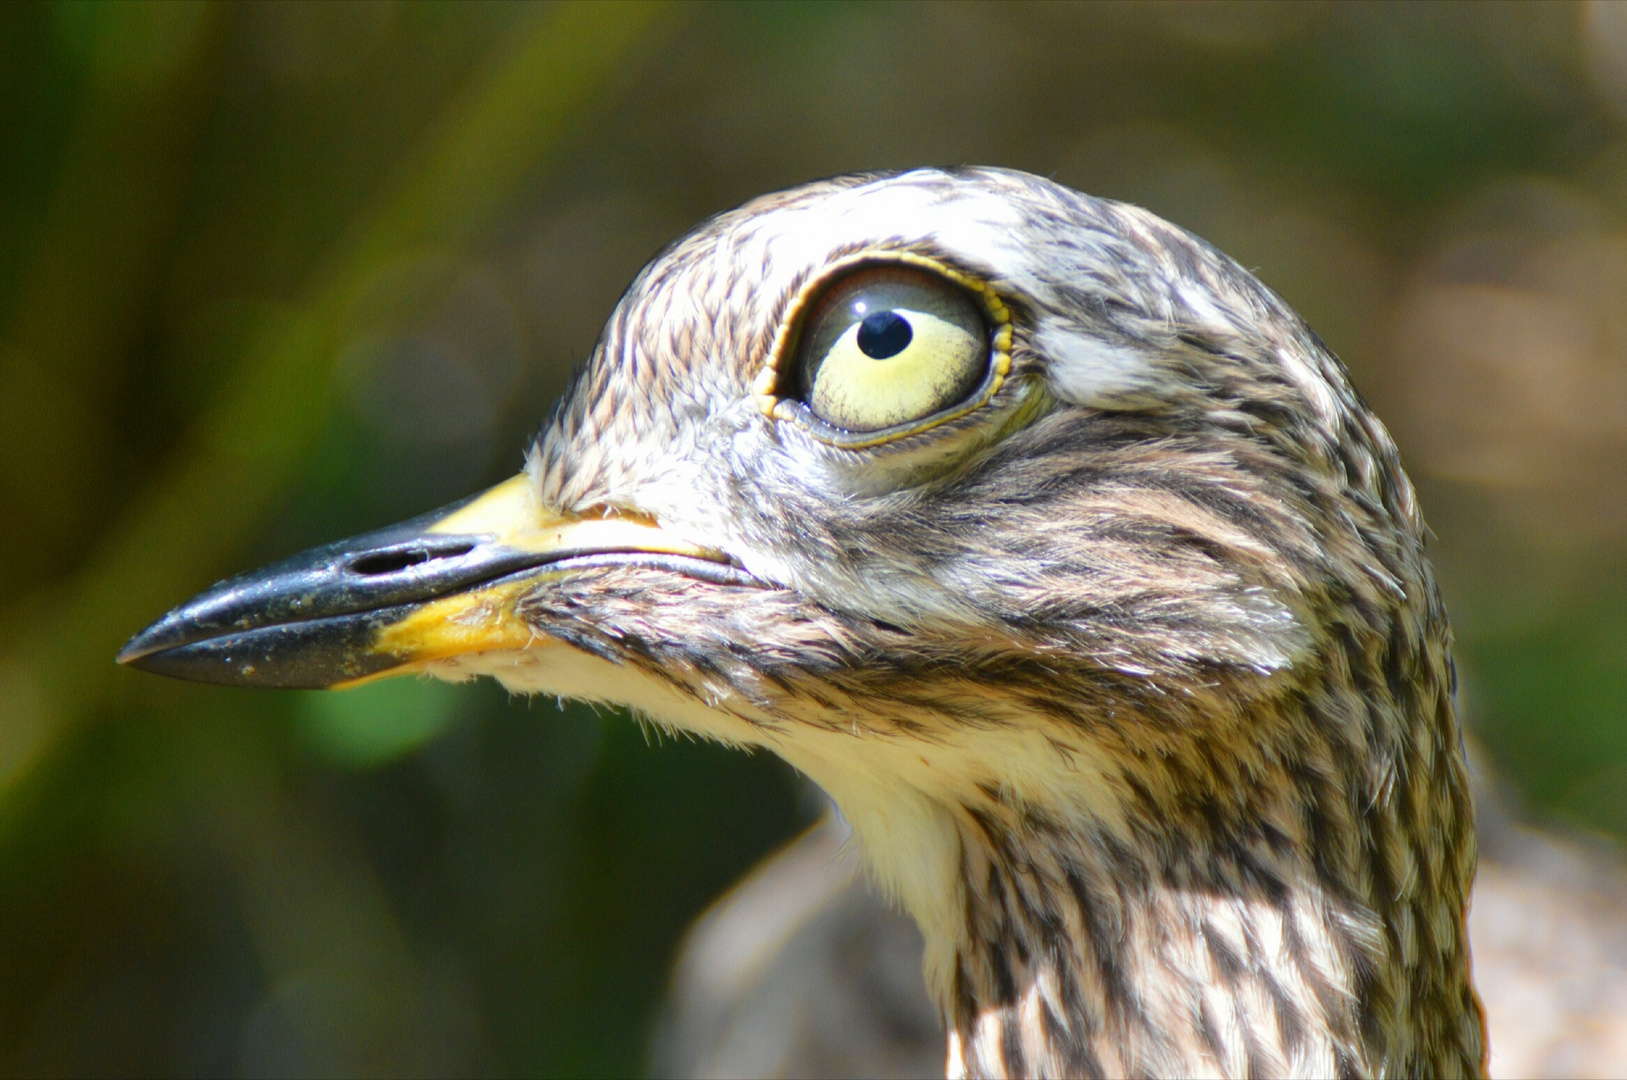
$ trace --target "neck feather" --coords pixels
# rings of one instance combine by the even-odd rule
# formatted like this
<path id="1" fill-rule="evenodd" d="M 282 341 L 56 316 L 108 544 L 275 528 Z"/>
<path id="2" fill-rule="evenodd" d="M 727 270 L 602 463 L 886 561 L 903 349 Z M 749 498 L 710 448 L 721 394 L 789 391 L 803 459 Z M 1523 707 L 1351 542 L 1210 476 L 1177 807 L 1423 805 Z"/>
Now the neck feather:
<path id="1" fill-rule="evenodd" d="M 908 744 L 920 762 L 916 784 L 877 784 L 870 771 L 903 775 L 902 749 L 863 743 L 864 756 L 788 755 L 831 792 L 848 817 L 877 877 L 915 916 L 927 941 L 926 975 L 948 1022 L 950 1076 L 1238 1075 L 1242 1076 L 1479 1075 L 1483 1069 L 1484 1029 L 1470 979 L 1464 917 L 1474 852 L 1460 757 L 1434 740 L 1403 739 L 1378 771 L 1356 754 L 1312 741 L 1248 762 L 1210 758 L 1203 785 L 1185 754 L 1089 754 L 1087 741 L 1045 760 L 1013 728 L 979 736 L 974 753 L 951 735 L 935 745 Z M 1028 762 L 1022 778 L 972 780 L 986 762 Z M 1312 732 L 1326 725 L 1304 716 L 1291 727 Z M 1092 797 L 1068 803 L 1061 792 Z"/>
<path id="2" fill-rule="evenodd" d="M 1181 855 L 1161 867 L 1105 836 L 1015 834 L 984 818 L 965 846 L 966 932 L 958 948 L 949 1010 L 951 1076 L 1219 1075 L 1224 1076 L 1352 1076 L 1378 1073 L 1363 1035 L 1362 981 L 1383 952 L 1383 933 L 1370 912 L 1331 896 L 1281 852 L 1261 843 L 1200 860 Z"/>

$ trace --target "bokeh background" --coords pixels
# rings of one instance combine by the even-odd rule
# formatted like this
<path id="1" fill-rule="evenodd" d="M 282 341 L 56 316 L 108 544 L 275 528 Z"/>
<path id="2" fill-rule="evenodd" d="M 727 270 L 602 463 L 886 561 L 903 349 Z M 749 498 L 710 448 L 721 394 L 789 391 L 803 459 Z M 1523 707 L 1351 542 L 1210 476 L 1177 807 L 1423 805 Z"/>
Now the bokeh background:
<path id="1" fill-rule="evenodd" d="M 1540 818 L 1627 838 L 1627 6 L 1591 5 L 776 5 L 662 6 L 279 2 L 0 4 L 0 1072 L 16 1075 L 630 1074 L 640 1071 L 678 936 L 710 899 L 813 816 L 817 800 L 777 761 L 651 737 L 625 716 L 404 679 L 338 694 L 256 693 L 183 685 L 114 668 L 112 653 L 146 621 L 227 572 L 450 501 L 517 470 L 525 442 L 628 280 L 662 244 L 701 218 L 762 192 L 845 170 L 962 163 L 1011 165 L 1148 207 L 1205 236 L 1256 271 L 1311 320 L 1394 430 L 1422 491 L 1459 636 L 1467 709 L 1491 760 Z"/>

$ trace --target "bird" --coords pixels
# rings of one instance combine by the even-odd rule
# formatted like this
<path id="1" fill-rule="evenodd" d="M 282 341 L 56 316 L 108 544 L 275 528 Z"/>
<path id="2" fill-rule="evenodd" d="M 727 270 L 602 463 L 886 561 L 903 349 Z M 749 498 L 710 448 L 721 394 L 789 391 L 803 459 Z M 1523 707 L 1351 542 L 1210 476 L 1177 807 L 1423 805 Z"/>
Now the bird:
<path id="1" fill-rule="evenodd" d="M 949 1077 L 1160 1075 L 1278 1076 L 1483 1075 L 1488 1049 L 1465 925 L 1477 844 L 1448 618 L 1426 551 L 1426 527 L 1396 446 L 1332 352 L 1282 298 L 1217 248 L 1151 213 L 1008 168 L 955 167 L 846 175 L 763 196 L 709 219 L 659 253 L 635 278 L 510 479 L 454 506 L 228 578 L 132 637 L 117 659 L 155 674 L 252 687 L 341 687 L 410 672 L 457 680 L 491 675 L 512 691 L 614 704 L 661 728 L 779 755 L 831 796 L 871 879 L 920 929 L 923 979 L 945 1029 Z"/>

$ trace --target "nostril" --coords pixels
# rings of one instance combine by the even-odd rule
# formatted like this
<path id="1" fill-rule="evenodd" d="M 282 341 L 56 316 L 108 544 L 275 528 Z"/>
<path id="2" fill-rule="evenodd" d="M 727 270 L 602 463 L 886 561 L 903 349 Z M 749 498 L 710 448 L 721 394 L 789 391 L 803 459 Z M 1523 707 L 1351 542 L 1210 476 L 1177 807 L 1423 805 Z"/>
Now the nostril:
<path id="1" fill-rule="evenodd" d="M 354 573 L 366 576 L 377 576 L 395 573 L 434 559 L 454 558 L 467 554 L 474 549 L 474 544 L 461 544 L 432 550 L 418 547 L 381 552 L 360 557 L 349 564 L 348 569 Z"/>
<path id="2" fill-rule="evenodd" d="M 430 557 L 428 552 L 418 549 L 389 552 L 366 556 L 352 562 L 349 567 L 350 571 L 367 576 L 373 576 L 389 574 L 426 562 Z"/>

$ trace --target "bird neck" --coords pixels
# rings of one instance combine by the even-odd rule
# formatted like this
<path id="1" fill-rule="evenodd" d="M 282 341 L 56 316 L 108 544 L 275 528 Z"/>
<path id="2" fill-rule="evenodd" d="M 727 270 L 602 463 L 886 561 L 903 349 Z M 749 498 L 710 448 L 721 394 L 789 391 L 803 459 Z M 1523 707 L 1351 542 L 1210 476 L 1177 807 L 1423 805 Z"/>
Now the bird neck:
<path id="1" fill-rule="evenodd" d="M 964 845 L 965 931 L 955 949 L 948 1007 L 950 1076 L 1123 1075 L 1363 1075 L 1380 1071 L 1363 1049 L 1362 973 L 1378 966 L 1384 932 L 1360 906 L 1341 902 L 1268 844 L 1202 853 L 1170 849 L 1161 867 L 1103 832 L 1092 836 L 1004 829 L 985 816 Z"/>
<path id="2" fill-rule="evenodd" d="M 1291 755 L 1231 760 L 1217 753 L 1198 765 L 1178 752 L 1137 756 L 1132 770 L 1125 755 L 1092 754 L 1087 740 L 1043 756 L 1011 730 L 949 736 L 932 743 L 849 740 L 864 753 L 806 754 L 814 736 L 786 753 L 842 806 L 878 883 L 902 902 L 924 932 L 926 979 L 947 1020 L 950 1076 L 1125 1075 L 1481 1075 L 1484 1023 L 1471 985 L 1464 917 L 1473 860 L 1472 824 L 1449 699 L 1437 697 L 1447 740 L 1402 739 L 1381 763 L 1305 743 Z M 984 763 L 1021 761 L 1029 767 L 1009 784 L 972 782 Z M 881 775 L 908 775 L 908 758 L 919 765 L 911 784 L 885 784 Z"/>
<path id="3" fill-rule="evenodd" d="M 1426 821 L 1406 824 L 1420 809 L 1405 770 L 1356 820 L 1338 818 L 1351 804 L 1307 806 L 1284 776 L 1258 775 L 1245 794 L 1223 795 L 1197 812 L 1169 803 L 1165 813 L 1100 818 L 1058 813 L 995 791 L 952 810 L 958 864 L 953 900 L 921 920 L 928 942 L 928 966 L 950 1029 L 950 1076 L 1127 1075 L 1481 1075 L 1484 1025 L 1471 982 L 1464 924 L 1466 889 L 1454 847 L 1464 839 Z"/>

